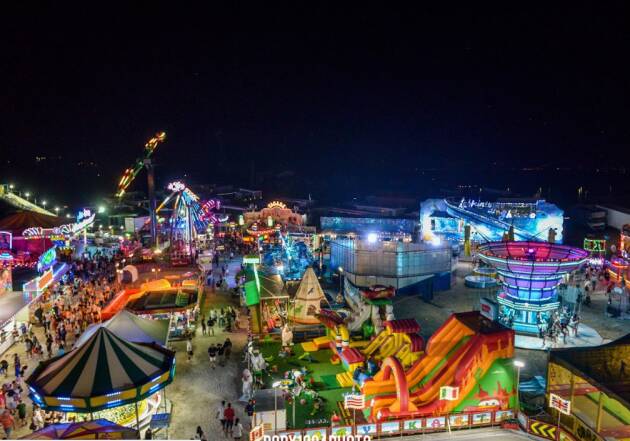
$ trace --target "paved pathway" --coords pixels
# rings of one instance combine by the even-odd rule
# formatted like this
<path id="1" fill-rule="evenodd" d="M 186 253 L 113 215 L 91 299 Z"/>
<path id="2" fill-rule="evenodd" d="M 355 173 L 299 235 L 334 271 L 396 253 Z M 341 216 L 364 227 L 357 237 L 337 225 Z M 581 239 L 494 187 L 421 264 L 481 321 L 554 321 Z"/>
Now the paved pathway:
<path id="1" fill-rule="evenodd" d="M 174 381 L 167 389 L 167 399 L 173 403 L 172 425 L 169 431 L 169 439 L 191 439 L 194 435 L 197 425 L 201 426 L 211 440 L 227 439 L 220 430 L 219 422 L 215 419 L 216 409 L 221 400 L 231 401 L 236 410 L 237 417 L 243 417 L 243 403 L 236 403 L 241 391 L 240 374 L 242 370 L 240 363 L 247 336 L 246 328 L 247 324 L 245 315 L 241 319 L 240 331 L 229 333 L 220 332 L 216 326 L 216 336 L 202 336 L 200 327 L 193 341 L 194 355 L 191 363 L 186 360 L 185 341 L 173 341 L 170 345 L 176 352 L 176 373 Z M 209 344 L 223 342 L 228 335 L 233 343 L 232 357 L 226 366 L 211 370 L 208 365 L 207 350 Z M 207 317 L 209 308 L 229 305 L 238 306 L 237 301 L 227 292 L 207 288 L 202 311 Z M 14 379 L 12 372 L 12 360 L 14 352 L 20 354 L 23 365 L 28 365 L 27 378 L 40 360 L 26 360 L 24 343 L 16 343 L 3 355 L 11 363 L 10 376 L 1 382 L 8 382 Z M 233 286 L 234 276 L 240 268 L 240 258 L 229 262 L 228 282 Z M 25 427 L 13 431 L 12 438 L 18 438 L 32 432 Z M 34 327 L 37 338 L 44 342 L 43 327 Z M 31 409 L 26 386 L 23 396 L 29 404 L 28 421 L 30 421 Z M 214 272 L 220 274 L 220 269 Z M 70 345 L 74 340 L 69 340 Z"/>
<path id="2" fill-rule="evenodd" d="M 199 424 L 206 433 L 209 440 L 229 439 L 223 435 L 219 422 L 216 418 L 216 409 L 222 400 L 230 401 L 236 410 L 236 417 L 243 419 L 243 403 L 237 402 L 241 390 L 240 375 L 242 371 L 241 360 L 247 338 L 246 325 L 246 317 L 243 316 L 240 325 L 241 331 L 232 333 L 216 332 L 216 336 L 202 336 L 200 328 L 193 340 L 194 355 L 190 363 L 187 360 L 184 341 L 174 342 L 172 346 L 177 352 L 177 370 L 174 382 L 168 387 L 167 396 L 173 403 L 172 425 L 169 434 L 169 439 L 192 439 Z M 228 335 L 233 344 L 232 357 L 225 367 L 217 366 L 213 371 L 208 365 L 207 348 L 212 343 L 223 342 Z M 221 291 L 211 291 L 208 287 L 202 311 L 207 317 L 208 311 L 211 307 L 218 307 L 230 304 L 236 306 L 236 301 L 230 297 L 229 293 Z M 230 263 L 228 279 L 234 279 L 234 275 L 240 267 L 240 260 L 235 260 Z"/>

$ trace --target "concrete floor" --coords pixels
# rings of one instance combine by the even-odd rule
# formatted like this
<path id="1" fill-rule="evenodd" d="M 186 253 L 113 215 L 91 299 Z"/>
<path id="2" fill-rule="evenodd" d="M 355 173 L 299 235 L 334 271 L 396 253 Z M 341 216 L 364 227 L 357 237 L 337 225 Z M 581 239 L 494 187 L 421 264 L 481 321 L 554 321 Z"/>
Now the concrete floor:
<path id="1" fill-rule="evenodd" d="M 241 419 L 245 428 L 249 427 L 243 418 L 243 403 L 236 402 L 242 389 L 240 380 L 242 369 L 240 362 L 247 339 L 246 316 L 241 319 L 241 331 L 229 333 L 218 332 L 218 326 L 215 327 L 216 336 L 202 336 L 200 328 L 193 340 L 193 359 L 188 363 L 185 348 L 185 341 L 174 342 L 173 347 L 177 352 L 177 370 L 175 379 L 168 389 L 167 396 L 173 403 L 172 425 L 169 431 L 169 439 L 192 439 L 197 426 L 201 426 L 209 440 L 229 439 L 222 434 L 219 421 L 216 417 L 216 410 L 222 399 L 231 402 L 236 411 L 236 417 Z M 233 344 L 232 356 L 225 367 L 217 366 L 214 370 L 209 367 L 207 349 L 210 343 L 222 343 L 228 336 Z M 202 311 L 207 317 L 207 310 L 229 304 L 237 305 L 227 292 L 212 292 L 208 288 Z M 235 261 L 230 264 L 229 279 L 233 279 L 236 270 L 240 268 L 240 263 Z"/>

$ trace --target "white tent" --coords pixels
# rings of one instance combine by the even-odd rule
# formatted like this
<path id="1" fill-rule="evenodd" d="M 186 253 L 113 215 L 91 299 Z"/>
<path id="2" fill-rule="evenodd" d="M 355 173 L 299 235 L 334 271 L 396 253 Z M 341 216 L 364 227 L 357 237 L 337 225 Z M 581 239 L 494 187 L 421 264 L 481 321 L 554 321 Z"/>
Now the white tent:
<path id="1" fill-rule="evenodd" d="M 75 343 L 73 347 L 77 347 L 91 338 L 93 334 L 97 332 L 99 328 L 104 327 L 119 337 L 126 341 L 136 343 L 156 343 L 164 346 L 167 340 L 169 329 L 169 319 L 157 320 L 140 318 L 128 310 L 122 310 L 110 319 L 102 323 L 90 325 Z"/>
<path id="2" fill-rule="evenodd" d="M 136 267 L 132 265 L 128 265 L 123 268 L 122 273 L 122 278 L 121 282 L 126 283 L 131 283 L 135 282 L 138 278 L 138 271 Z"/>
<path id="3" fill-rule="evenodd" d="M 313 268 L 309 267 L 305 272 L 296 293 L 293 307 L 289 315 L 289 319 L 297 323 L 308 324 L 316 324 L 320 322 L 315 315 L 320 312 L 321 307 L 320 302 L 325 299 L 325 296 Z"/>

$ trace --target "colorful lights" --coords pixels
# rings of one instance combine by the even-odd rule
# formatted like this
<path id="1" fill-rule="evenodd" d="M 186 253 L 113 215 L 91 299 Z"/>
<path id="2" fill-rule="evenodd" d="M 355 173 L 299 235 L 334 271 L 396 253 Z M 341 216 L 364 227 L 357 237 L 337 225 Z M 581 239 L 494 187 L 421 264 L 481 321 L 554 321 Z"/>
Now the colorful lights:
<path id="1" fill-rule="evenodd" d="M 272 201 L 267 206 L 267 208 L 273 209 L 272 208 L 286 209 L 288 207 L 283 202 L 277 201 Z"/>
<path id="2" fill-rule="evenodd" d="M 498 303 L 502 305 L 500 319 L 518 331 L 529 333 L 538 333 L 538 323 L 560 306 L 557 300 L 557 288 L 564 274 L 577 270 L 588 259 L 588 252 L 578 248 L 542 242 L 520 242 L 492 242 L 479 246 L 478 251 L 480 260 L 496 269 L 503 288 L 497 296 Z"/>
<path id="3" fill-rule="evenodd" d="M 56 252 L 56 248 L 57 247 L 53 246 L 42 254 L 39 258 L 37 264 L 37 270 L 41 273 L 53 266 L 56 261 L 57 256 Z"/>
<path id="4" fill-rule="evenodd" d="M 121 198 L 125 193 L 127 189 L 136 177 L 144 167 L 146 161 L 153 153 L 159 144 L 165 141 L 166 136 L 166 132 L 159 132 L 146 143 L 144 147 L 144 156 L 135 160 L 135 165 L 131 168 L 127 168 L 120 179 L 117 192 L 115 197 Z"/>
<path id="5" fill-rule="evenodd" d="M 512 228 L 516 240 L 547 240 L 550 228 L 556 232 L 555 239 L 559 244 L 562 240 L 563 220 L 563 211 L 555 205 L 542 200 L 531 202 L 527 201 L 491 202 L 462 199 L 429 199 L 421 203 L 420 218 L 423 239 L 428 240 L 437 235 L 444 239 L 456 241 L 464 241 L 465 226 L 470 226 L 471 234 L 471 240 L 475 242 L 482 242 L 502 240 L 503 235 Z"/>

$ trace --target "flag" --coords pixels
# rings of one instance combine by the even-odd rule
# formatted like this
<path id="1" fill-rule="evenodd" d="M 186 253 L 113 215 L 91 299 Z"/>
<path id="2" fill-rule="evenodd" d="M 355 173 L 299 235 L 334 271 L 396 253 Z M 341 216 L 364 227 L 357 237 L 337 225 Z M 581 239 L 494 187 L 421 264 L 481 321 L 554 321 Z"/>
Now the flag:
<path id="1" fill-rule="evenodd" d="M 365 405 L 365 395 L 349 393 L 344 395 L 344 407 L 347 409 L 360 409 L 358 410 L 364 409 Z"/>
<path id="2" fill-rule="evenodd" d="M 458 399 L 459 395 L 459 388 L 457 387 L 443 386 L 440 389 L 440 400 L 444 400 L 453 401 Z"/>

